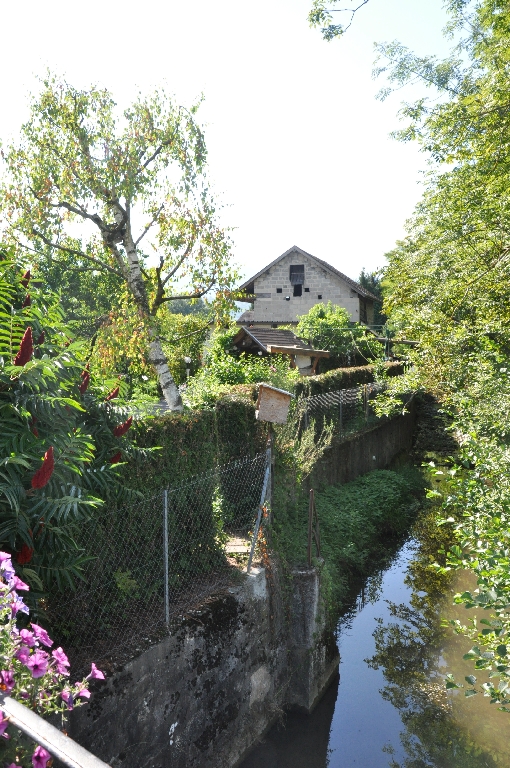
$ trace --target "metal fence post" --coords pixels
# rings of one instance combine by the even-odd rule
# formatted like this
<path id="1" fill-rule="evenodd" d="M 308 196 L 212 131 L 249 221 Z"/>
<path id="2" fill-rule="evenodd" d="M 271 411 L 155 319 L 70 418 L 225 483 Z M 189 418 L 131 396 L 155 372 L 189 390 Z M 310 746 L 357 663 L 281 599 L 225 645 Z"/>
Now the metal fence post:
<path id="1" fill-rule="evenodd" d="M 258 513 L 253 535 L 247 567 L 247 573 L 250 573 L 252 561 L 260 527 L 264 502 L 266 498 L 271 471 L 271 447 L 269 447 L 266 452 L 266 467 Z"/>
<path id="2" fill-rule="evenodd" d="M 163 492 L 163 510 L 164 514 L 163 521 L 163 534 L 164 540 L 163 544 L 164 566 L 164 592 L 165 614 L 165 621 L 168 626 L 169 622 L 169 564 L 168 541 L 168 492 L 165 488 Z"/>
<path id="3" fill-rule="evenodd" d="M 339 432 L 340 436 L 342 436 L 343 428 L 343 403 L 342 390 L 340 390 L 339 407 Z"/>

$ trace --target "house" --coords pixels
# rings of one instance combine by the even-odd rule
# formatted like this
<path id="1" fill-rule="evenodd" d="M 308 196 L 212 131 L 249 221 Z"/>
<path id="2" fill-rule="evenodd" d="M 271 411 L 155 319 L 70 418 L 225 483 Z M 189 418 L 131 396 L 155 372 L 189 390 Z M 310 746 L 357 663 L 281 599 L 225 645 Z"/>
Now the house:
<path id="1" fill-rule="evenodd" d="M 314 375 L 320 358 L 328 358 L 331 354 L 325 350 L 316 350 L 308 343 L 299 338 L 289 330 L 259 327 L 255 328 L 250 328 L 243 326 L 233 340 L 234 347 L 241 352 L 263 356 L 274 354 L 290 355 L 291 367 L 297 368 L 302 375 Z"/>
<path id="2" fill-rule="evenodd" d="M 326 262 L 304 251 L 297 246 L 293 246 L 238 288 L 238 292 L 246 294 L 246 299 L 242 298 L 236 300 L 253 304 L 252 308 L 244 312 L 237 322 L 242 326 L 265 327 L 277 327 L 281 325 L 296 324 L 298 316 L 305 314 L 316 304 L 329 301 L 346 309 L 352 322 L 361 322 L 369 325 L 373 324 L 373 313 L 374 303 L 378 298 L 353 280 Z"/>

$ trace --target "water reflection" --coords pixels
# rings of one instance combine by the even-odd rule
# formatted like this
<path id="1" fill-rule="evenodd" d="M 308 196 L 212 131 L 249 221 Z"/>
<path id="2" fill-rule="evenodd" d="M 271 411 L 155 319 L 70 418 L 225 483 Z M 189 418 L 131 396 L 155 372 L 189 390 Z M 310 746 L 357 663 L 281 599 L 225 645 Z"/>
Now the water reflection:
<path id="1" fill-rule="evenodd" d="M 328 765 L 328 751 L 331 723 L 334 711 L 338 688 L 338 676 L 330 686 L 311 715 L 293 713 L 285 718 L 282 723 L 273 728 L 260 746 L 255 749 L 242 764 L 242 768 L 281 768 L 281 766 L 293 766 L 293 768 L 323 768 Z"/>
<path id="2" fill-rule="evenodd" d="M 439 626 L 444 613 L 455 619 L 450 596 L 466 587 L 428 568 L 441 544 L 441 534 L 431 517 L 423 516 L 416 527 L 414 541 L 404 546 L 389 568 L 367 583 L 355 609 L 338 621 L 338 641 L 341 656 L 340 685 L 331 687 L 312 715 L 287 715 L 285 728 L 274 728 L 243 764 L 242 768 L 457 768 L 493 768 L 510 765 L 510 715 L 496 711 L 482 696 L 465 699 L 462 691 L 446 695 L 443 676 L 452 671 L 460 681 L 474 670 L 462 660 L 466 641 Z M 465 608 L 459 606 L 459 619 L 466 620 Z"/>

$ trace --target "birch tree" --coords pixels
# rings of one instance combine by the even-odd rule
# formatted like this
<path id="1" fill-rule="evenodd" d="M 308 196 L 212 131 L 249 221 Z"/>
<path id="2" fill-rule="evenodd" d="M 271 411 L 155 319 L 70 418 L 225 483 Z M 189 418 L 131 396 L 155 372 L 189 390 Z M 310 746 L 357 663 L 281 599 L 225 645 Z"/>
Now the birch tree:
<path id="1" fill-rule="evenodd" d="M 90 270 L 98 282 L 109 273 L 126 283 L 147 334 L 148 357 L 155 369 L 164 397 L 171 410 L 182 410 L 181 399 L 165 358 L 158 330 L 158 312 L 168 301 L 212 296 L 218 306 L 230 301 L 230 287 L 237 276 L 231 265 L 230 240 L 218 222 L 215 204 L 207 186 L 205 171 L 207 153 L 203 133 L 196 119 L 198 104 L 189 109 L 177 106 L 167 94 L 159 90 L 147 97 L 140 97 L 122 113 L 109 91 L 95 87 L 81 91 L 52 75 L 43 81 L 40 94 L 32 100 L 29 119 L 22 127 L 19 141 L 2 152 L 6 172 L 0 192 L 0 206 L 4 236 L 30 250 L 36 258 L 62 262 L 67 269 Z"/>

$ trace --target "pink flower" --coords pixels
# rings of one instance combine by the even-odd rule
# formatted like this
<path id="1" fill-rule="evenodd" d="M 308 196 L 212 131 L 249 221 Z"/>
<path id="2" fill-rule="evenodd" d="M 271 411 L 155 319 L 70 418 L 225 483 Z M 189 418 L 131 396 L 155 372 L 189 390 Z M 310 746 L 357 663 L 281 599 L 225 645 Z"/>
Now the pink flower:
<path id="1" fill-rule="evenodd" d="M 9 582 L 9 588 L 12 590 L 29 591 L 29 586 L 21 580 L 18 576 L 14 575 Z"/>
<path id="2" fill-rule="evenodd" d="M 57 666 L 57 670 L 59 674 L 64 675 L 70 674 L 67 668 L 70 664 L 68 658 L 61 647 L 60 647 L 52 651 L 52 655 L 56 662 Z"/>
<path id="3" fill-rule="evenodd" d="M 46 630 L 32 622 L 31 625 L 35 635 L 37 639 L 45 646 L 50 647 L 53 645 L 53 642 L 46 632 Z"/>
<path id="4" fill-rule="evenodd" d="M 14 656 L 22 663 L 26 665 L 29 659 L 30 655 L 30 650 L 27 646 L 22 646 L 15 652 Z"/>
<path id="5" fill-rule="evenodd" d="M 26 663 L 26 667 L 30 670 L 34 679 L 40 678 L 47 672 L 49 656 L 46 652 L 37 650 L 34 654 L 31 655 Z"/>
<path id="6" fill-rule="evenodd" d="M 99 670 L 98 669 L 94 663 L 92 663 L 91 666 L 91 670 L 90 674 L 86 678 L 87 680 L 92 679 L 100 679 L 104 680 L 105 676 L 103 672 Z"/>
<path id="7" fill-rule="evenodd" d="M 51 757 L 50 753 L 40 745 L 35 750 L 33 754 L 32 759 L 33 768 L 45 768 Z"/>
<path id="8" fill-rule="evenodd" d="M 61 697 L 62 699 L 66 704 L 69 710 L 72 710 L 74 705 L 74 700 L 72 694 L 69 690 L 65 689 L 61 692 Z"/>
<path id="9" fill-rule="evenodd" d="M 36 643 L 34 635 L 31 631 L 23 628 L 20 632 L 20 636 L 22 641 L 26 646 L 31 647 L 35 647 Z"/>
<path id="10" fill-rule="evenodd" d="M 14 675 L 12 670 L 4 670 L 0 672 L 0 678 L 1 682 L 0 685 L 0 689 L 4 690 L 9 694 L 15 686 Z"/>
<path id="11" fill-rule="evenodd" d="M 6 730 L 9 725 L 9 721 L 5 716 L 4 712 L 0 710 L 0 735 L 4 738 L 8 739 L 9 735 L 5 733 Z"/>
<path id="12" fill-rule="evenodd" d="M 10 606 L 12 617 L 16 616 L 18 612 L 29 614 L 29 610 L 27 606 L 23 602 L 22 598 L 14 593 L 11 595 L 16 598 L 10 604 Z"/>
<path id="13" fill-rule="evenodd" d="M 91 694 L 87 687 L 86 688 L 86 683 L 82 682 L 80 682 L 76 684 L 76 689 L 75 689 L 78 696 L 85 699 L 89 699 L 91 695 Z"/>

